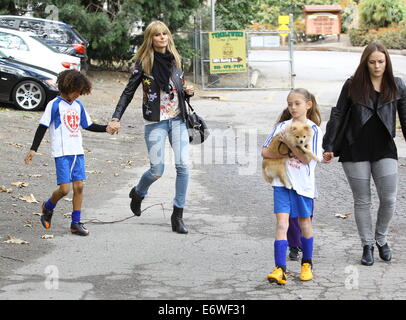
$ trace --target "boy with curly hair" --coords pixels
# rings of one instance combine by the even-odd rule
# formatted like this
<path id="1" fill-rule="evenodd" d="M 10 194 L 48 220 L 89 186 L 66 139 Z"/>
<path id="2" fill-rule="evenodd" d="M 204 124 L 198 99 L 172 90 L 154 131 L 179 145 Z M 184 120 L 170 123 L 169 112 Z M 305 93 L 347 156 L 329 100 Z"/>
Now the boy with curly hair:
<path id="1" fill-rule="evenodd" d="M 55 159 L 55 163 L 58 189 L 55 190 L 49 200 L 43 202 L 42 206 L 41 223 L 48 230 L 51 226 L 51 221 L 54 209 L 59 201 L 70 192 L 70 182 L 73 186 L 73 203 L 72 220 L 70 229 L 72 234 L 83 236 L 87 236 L 89 232 L 82 222 L 80 222 L 81 209 L 83 198 L 83 182 L 86 178 L 84 158 L 84 151 L 82 145 L 82 138 L 80 127 L 87 130 L 95 132 L 107 132 L 107 125 L 99 125 L 92 122 L 82 103 L 77 98 L 81 95 L 85 95 L 91 93 L 91 84 L 87 77 L 75 70 L 67 70 L 60 73 L 57 80 L 60 95 L 48 103 L 37 130 L 31 147 L 24 160 L 26 164 L 30 163 L 35 155 L 47 129 L 49 128 L 52 151 L 52 155 Z"/>

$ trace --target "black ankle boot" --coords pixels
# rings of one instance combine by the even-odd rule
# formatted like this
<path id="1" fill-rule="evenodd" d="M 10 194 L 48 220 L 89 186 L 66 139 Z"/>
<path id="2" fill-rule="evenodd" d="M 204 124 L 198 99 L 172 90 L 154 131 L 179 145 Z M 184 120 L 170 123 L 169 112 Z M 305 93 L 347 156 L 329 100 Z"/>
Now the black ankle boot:
<path id="1" fill-rule="evenodd" d="M 135 188 L 135 187 L 130 191 L 129 196 L 132 200 L 131 199 L 130 207 L 135 216 L 140 216 L 141 214 L 141 203 L 144 198 L 145 197 L 141 197 L 136 193 Z"/>
<path id="2" fill-rule="evenodd" d="M 175 206 L 173 208 L 173 212 L 171 217 L 172 231 L 182 234 L 186 234 L 189 232 L 188 231 L 182 219 L 183 217 L 183 208 L 179 208 Z"/>
<path id="3" fill-rule="evenodd" d="M 361 265 L 372 266 L 374 262 L 374 258 L 373 255 L 374 247 L 371 245 L 365 245 L 363 248 L 363 253 L 361 261 Z"/>
<path id="4" fill-rule="evenodd" d="M 381 247 L 378 243 L 376 243 L 379 253 L 380 258 L 385 261 L 390 261 L 392 257 L 391 249 L 389 247 L 387 243 Z"/>

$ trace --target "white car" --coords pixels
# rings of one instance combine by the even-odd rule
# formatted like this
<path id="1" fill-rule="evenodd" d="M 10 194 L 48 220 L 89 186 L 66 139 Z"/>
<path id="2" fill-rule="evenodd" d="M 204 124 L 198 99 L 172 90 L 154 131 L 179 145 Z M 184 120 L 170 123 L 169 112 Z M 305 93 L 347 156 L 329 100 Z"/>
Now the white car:
<path id="1" fill-rule="evenodd" d="M 0 48 L 3 53 L 16 60 L 39 67 L 47 69 L 57 73 L 65 70 L 72 69 L 80 70 L 80 58 L 60 53 L 55 49 L 51 47 L 42 40 L 36 34 L 28 32 L 23 32 L 13 29 L 0 27 Z"/>

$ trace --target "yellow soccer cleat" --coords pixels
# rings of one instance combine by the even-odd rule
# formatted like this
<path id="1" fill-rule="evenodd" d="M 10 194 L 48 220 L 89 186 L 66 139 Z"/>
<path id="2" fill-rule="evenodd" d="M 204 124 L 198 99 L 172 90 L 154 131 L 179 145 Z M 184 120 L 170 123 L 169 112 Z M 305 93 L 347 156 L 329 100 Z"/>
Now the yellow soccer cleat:
<path id="1" fill-rule="evenodd" d="M 287 281 L 286 273 L 285 273 L 281 267 L 276 267 L 273 271 L 273 272 L 267 275 L 267 278 L 270 283 L 276 283 L 280 285 L 285 285 Z"/>
<path id="2" fill-rule="evenodd" d="M 303 263 L 301 267 L 301 269 L 300 280 L 304 281 L 308 281 L 313 279 L 312 266 L 310 263 Z"/>

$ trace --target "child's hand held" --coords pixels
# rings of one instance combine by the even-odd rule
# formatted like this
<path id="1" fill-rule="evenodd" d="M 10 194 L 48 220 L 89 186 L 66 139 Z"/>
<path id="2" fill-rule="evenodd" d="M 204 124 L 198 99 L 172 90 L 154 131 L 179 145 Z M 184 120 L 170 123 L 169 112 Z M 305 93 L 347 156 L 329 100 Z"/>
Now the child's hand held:
<path id="1" fill-rule="evenodd" d="M 27 164 L 28 165 L 32 160 L 36 153 L 34 150 L 30 150 L 25 157 L 24 161 L 26 165 Z"/>

